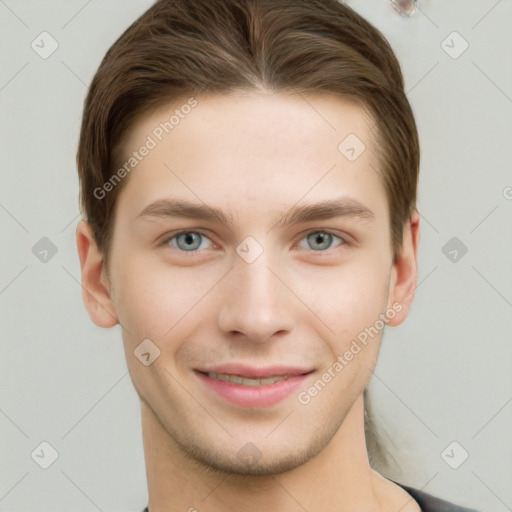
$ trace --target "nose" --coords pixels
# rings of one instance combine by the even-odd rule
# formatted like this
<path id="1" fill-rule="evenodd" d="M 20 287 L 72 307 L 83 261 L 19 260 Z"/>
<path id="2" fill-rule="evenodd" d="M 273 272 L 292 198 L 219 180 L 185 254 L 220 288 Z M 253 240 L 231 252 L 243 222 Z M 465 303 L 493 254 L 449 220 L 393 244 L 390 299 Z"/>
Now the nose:
<path id="1" fill-rule="evenodd" d="M 281 335 L 292 330 L 293 326 L 293 310 L 295 297 L 285 284 L 286 279 L 277 265 L 271 265 L 264 251 L 254 262 L 248 263 L 241 258 L 236 257 L 234 266 L 223 281 L 223 302 L 219 312 L 218 323 L 220 329 L 227 335 L 256 343 L 263 343 L 274 339 L 277 334 Z"/>

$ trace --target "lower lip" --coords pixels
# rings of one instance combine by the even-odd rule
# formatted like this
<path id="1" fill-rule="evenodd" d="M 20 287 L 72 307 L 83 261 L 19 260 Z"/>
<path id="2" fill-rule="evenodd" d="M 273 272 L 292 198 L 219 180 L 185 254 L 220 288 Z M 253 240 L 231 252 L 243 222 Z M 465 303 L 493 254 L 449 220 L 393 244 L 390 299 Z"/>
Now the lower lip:
<path id="1" fill-rule="evenodd" d="M 206 386 L 230 402 L 242 407 L 269 407 L 276 404 L 289 396 L 301 386 L 310 374 L 296 376 L 271 384 L 259 386 L 248 386 L 220 380 L 212 378 L 203 373 L 195 371 L 196 373 Z"/>

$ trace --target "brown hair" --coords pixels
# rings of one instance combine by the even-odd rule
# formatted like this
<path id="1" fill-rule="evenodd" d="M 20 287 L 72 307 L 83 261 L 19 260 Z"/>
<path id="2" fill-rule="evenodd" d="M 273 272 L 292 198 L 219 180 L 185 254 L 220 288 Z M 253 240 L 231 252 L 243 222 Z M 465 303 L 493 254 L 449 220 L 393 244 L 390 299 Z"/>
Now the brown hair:
<path id="1" fill-rule="evenodd" d="M 420 153 L 418 135 L 412 111 L 404 91 L 403 79 L 399 64 L 388 42 L 380 32 L 349 7 L 335 0 L 159 0 L 127 29 L 107 52 L 94 77 L 85 100 L 77 157 L 82 212 L 93 228 L 95 239 L 107 263 L 117 196 L 128 178 L 122 180 L 99 198 L 97 193 L 112 178 L 121 162 L 123 136 L 139 116 L 160 105 L 187 96 L 195 96 L 201 93 L 225 94 L 237 89 L 254 89 L 278 92 L 333 93 L 360 104 L 374 121 L 379 168 L 388 200 L 391 224 L 391 243 L 395 256 L 401 245 L 403 225 L 415 208 Z"/>

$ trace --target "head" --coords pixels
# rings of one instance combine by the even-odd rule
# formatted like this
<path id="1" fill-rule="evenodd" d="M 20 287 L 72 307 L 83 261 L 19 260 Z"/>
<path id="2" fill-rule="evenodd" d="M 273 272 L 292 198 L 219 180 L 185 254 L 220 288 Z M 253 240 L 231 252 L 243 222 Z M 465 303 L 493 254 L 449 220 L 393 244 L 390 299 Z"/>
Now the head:
<path id="1" fill-rule="evenodd" d="M 398 63 L 387 41 L 378 31 L 348 7 L 333 0 L 160 0 L 126 30 L 108 51 L 93 80 L 85 102 L 77 159 L 84 219 L 77 232 L 86 307 L 94 321 L 105 328 L 121 323 L 127 363 L 136 389 L 144 405 L 169 434 L 169 440 L 197 461 L 234 472 L 261 474 L 289 470 L 319 453 L 338 432 L 347 414 L 366 388 L 378 355 L 384 323 L 397 326 L 407 315 L 415 287 L 418 222 L 415 202 L 419 163 L 418 135 Z M 290 396 L 270 405 L 233 403 L 212 387 L 206 372 L 239 374 L 249 368 L 303 372 Z M 262 461 L 248 466 L 238 452 L 249 443 L 258 447 Z M 292 407 L 295 413 L 271 436 L 267 434 Z"/>

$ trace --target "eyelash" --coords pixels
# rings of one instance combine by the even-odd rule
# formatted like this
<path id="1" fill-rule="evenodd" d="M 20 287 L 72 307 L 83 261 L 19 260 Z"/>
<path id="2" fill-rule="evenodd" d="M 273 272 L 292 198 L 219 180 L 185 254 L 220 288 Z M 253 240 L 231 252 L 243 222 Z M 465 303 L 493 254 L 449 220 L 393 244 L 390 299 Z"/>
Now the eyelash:
<path id="1" fill-rule="evenodd" d="M 341 242 L 337 245 L 324 250 L 318 250 L 308 249 L 312 252 L 318 254 L 325 254 L 337 248 L 343 249 L 351 245 L 346 237 L 341 236 L 329 230 L 317 230 L 319 229 L 310 231 L 303 235 L 299 242 L 314 234 L 321 233 L 330 235 L 341 240 Z M 188 230 L 182 230 L 174 233 L 166 237 L 161 243 L 162 246 L 169 246 L 169 242 L 183 234 L 199 234 L 209 240 L 213 244 L 215 244 L 206 233 L 199 229 L 190 229 Z M 192 256 L 198 255 L 203 250 L 199 249 L 191 251 L 187 251 L 172 247 L 182 253 Z"/>

